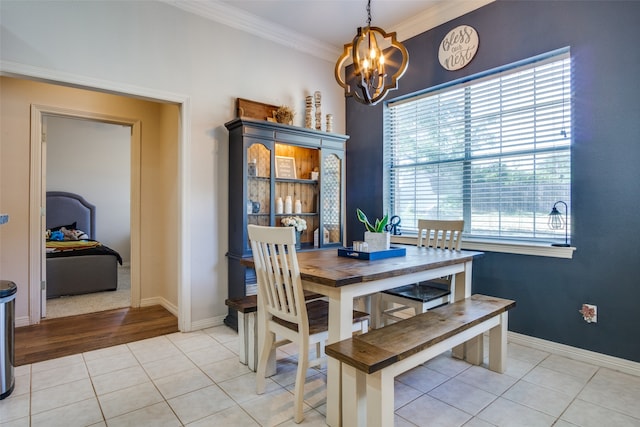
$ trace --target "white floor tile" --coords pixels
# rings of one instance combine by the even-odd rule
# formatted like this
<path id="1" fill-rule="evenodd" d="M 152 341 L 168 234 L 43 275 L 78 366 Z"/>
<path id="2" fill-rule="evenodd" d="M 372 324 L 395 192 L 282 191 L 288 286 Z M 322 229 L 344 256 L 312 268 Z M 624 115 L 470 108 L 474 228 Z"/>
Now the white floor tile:
<path id="1" fill-rule="evenodd" d="M 255 373 L 250 373 L 229 380 L 218 383 L 218 384 L 232 399 L 238 403 L 240 403 L 257 398 L 259 396 L 256 391 Z M 271 378 L 267 378 L 265 384 L 265 394 L 282 388 L 281 386 L 274 382 Z"/>
<path id="2" fill-rule="evenodd" d="M 30 414 L 30 401 L 31 397 L 30 394 L 26 394 L 14 395 L 12 394 L 0 401 L 0 423 L 11 421 L 26 417 Z"/>
<path id="3" fill-rule="evenodd" d="M 326 403 L 326 376 L 319 373 L 306 379 L 304 387 L 304 400 L 310 407 L 315 408 Z M 295 382 L 294 384 L 287 386 L 286 389 L 293 395 L 295 388 Z"/>
<path id="4" fill-rule="evenodd" d="M 150 378 L 140 365 L 137 365 L 132 367 L 115 371 L 102 375 L 91 377 L 96 393 L 98 396 L 140 384 L 150 382 Z"/>
<path id="5" fill-rule="evenodd" d="M 31 414 L 36 414 L 67 405 L 96 397 L 95 396 L 91 382 L 88 378 L 33 392 L 31 398 Z"/>
<path id="6" fill-rule="evenodd" d="M 149 376 L 153 380 L 172 375 L 177 373 L 196 368 L 193 362 L 187 357 L 181 353 L 167 358 L 156 360 L 141 364 Z"/>
<path id="7" fill-rule="evenodd" d="M 42 371 L 34 371 L 32 374 L 31 384 L 32 392 L 76 381 L 81 379 L 90 378 L 86 367 L 83 360 L 81 362 Z"/>
<path id="8" fill-rule="evenodd" d="M 589 380 L 594 375 L 598 369 L 598 367 L 587 363 L 574 360 L 564 357 L 556 355 L 550 355 L 538 365 L 540 366 L 558 372 L 576 377 L 585 382 Z"/>
<path id="9" fill-rule="evenodd" d="M 636 427 L 640 426 L 640 419 L 629 416 L 577 398 L 569 407 L 565 413 L 560 418 L 565 421 L 581 427 L 600 427 L 604 426 L 627 427 Z"/>
<path id="10" fill-rule="evenodd" d="M 229 408 L 192 423 L 187 424 L 187 427 L 201 427 L 224 426 L 260 427 L 260 425 L 247 414 L 240 406 L 235 405 Z"/>
<path id="11" fill-rule="evenodd" d="M 182 423 L 187 424 L 209 416 L 236 405 L 237 404 L 216 385 L 214 385 L 185 394 L 167 401 Z"/>
<path id="12" fill-rule="evenodd" d="M 473 366 L 456 377 L 459 380 L 495 395 L 501 395 L 517 381 L 517 379 L 509 376 L 491 371 L 483 367 Z"/>
<path id="13" fill-rule="evenodd" d="M 213 385 L 213 381 L 204 373 L 200 369 L 195 368 L 155 380 L 154 383 L 165 399 L 170 399 L 193 391 Z"/>
<path id="14" fill-rule="evenodd" d="M 640 377 L 634 376 L 604 368 L 600 368 L 578 397 L 583 400 L 626 414 L 640 420 Z"/>
<path id="15" fill-rule="evenodd" d="M 428 392 L 449 379 L 449 377 L 431 369 L 421 366 L 419 366 L 396 377 L 396 381 L 401 382 L 413 388 L 421 391 L 424 393 Z"/>
<path id="16" fill-rule="evenodd" d="M 428 395 L 439 400 L 468 413 L 474 415 L 478 413 L 496 399 L 498 396 L 453 378 L 430 391 Z"/>
<path id="17" fill-rule="evenodd" d="M 551 416 L 503 398 L 499 398 L 478 414 L 478 418 L 498 426 L 505 427 L 545 427 L 553 425 L 556 418 Z"/>
<path id="18" fill-rule="evenodd" d="M 97 400 L 94 396 L 93 398 L 58 408 L 38 414 L 32 415 L 31 424 L 32 427 L 82 427 L 97 423 L 104 420 Z"/>
<path id="19" fill-rule="evenodd" d="M 61 370 L 59 369 L 67 368 L 74 365 L 84 365 L 84 360 L 81 354 L 78 354 L 49 360 L 32 364 L 31 369 L 32 374 L 49 370 L 56 369 Z"/>
<path id="20" fill-rule="evenodd" d="M 143 364 L 153 362 L 158 360 L 165 359 L 182 355 L 181 351 L 167 338 L 165 336 L 161 336 L 128 344 L 127 345 L 134 354 L 138 361 Z"/>
<path id="21" fill-rule="evenodd" d="M 419 426 L 448 427 L 452 427 L 461 426 L 471 418 L 471 415 L 449 405 L 428 395 L 424 395 L 415 400 L 396 411 L 399 416 Z"/>
<path id="22" fill-rule="evenodd" d="M 139 363 L 132 353 L 128 351 L 124 351 L 119 353 L 92 359 L 85 362 L 91 376 L 96 376 L 135 366 L 137 366 Z"/>
<path id="23" fill-rule="evenodd" d="M 294 399 L 293 394 L 283 388 L 266 393 L 255 398 L 244 402 L 240 404 L 241 407 L 263 426 L 275 426 L 280 424 L 293 418 L 294 410 Z M 304 412 L 310 411 L 310 407 L 304 403 Z"/>
<path id="24" fill-rule="evenodd" d="M 199 366 L 201 370 L 211 378 L 214 382 L 220 382 L 246 374 L 251 372 L 247 366 L 240 363 L 238 358 L 235 357 Z"/>
<path id="25" fill-rule="evenodd" d="M 568 395 L 548 388 L 521 380 L 503 394 L 503 397 L 513 401 L 556 417 L 560 416 L 573 400 L 573 396 Z"/>
<path id="26" fill-rule="evenodd" d="M 105 417 L 108 419 L 158 403 L 164 400 L 161 395 L 152 383 L 148 382 L 102 395 L 98 397 Z"/>
<path id="27" fill-rule="evenodd" d="M 573 376 L 539 366 L 538 366 L 524 376 L 522 380 L 535 384 L 541 385 L 568 395 L 574 397 L 580 392 L 585 385 L 587 381 Z"/>
<path id="28" fill-rule="evenodd" d="M 108 419 L 107 422 L 109 427 L 138 427 L 142 426 L 165 427 L 179 427 L 183 425 L 180 422 L 169 406 L 166 402 L 161 402 L 156 404 L 149 406 L 121 415 L 117 417 Z"/>
<path id="29" fill-rule="evenodd" d="M 395 381 L 394 390 L 394 409 L 396 410 L 414 400 L 424 394 L 423 392 L 398 381 Z"/>

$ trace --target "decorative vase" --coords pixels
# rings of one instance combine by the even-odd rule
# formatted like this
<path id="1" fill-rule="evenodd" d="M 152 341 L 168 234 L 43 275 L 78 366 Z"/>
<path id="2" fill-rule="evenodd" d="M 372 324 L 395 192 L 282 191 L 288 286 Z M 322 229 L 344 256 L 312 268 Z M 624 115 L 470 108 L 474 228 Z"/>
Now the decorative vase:
<path id="1" fill-rule="evenodd" d="M 296 230 L 296 246 L 295 244 L 296 250 L 300 250 L 301 248 L 301 236 L 302 232 Z"/>
<path id="2" fill-rule="evenodd" d="M 383 232 L 382 233 L 365 231 L 364 236 L 364 241 L 367 242 L 369 252 L 374 252 L 388 250 L 390 249 L 390 232 Z"/>

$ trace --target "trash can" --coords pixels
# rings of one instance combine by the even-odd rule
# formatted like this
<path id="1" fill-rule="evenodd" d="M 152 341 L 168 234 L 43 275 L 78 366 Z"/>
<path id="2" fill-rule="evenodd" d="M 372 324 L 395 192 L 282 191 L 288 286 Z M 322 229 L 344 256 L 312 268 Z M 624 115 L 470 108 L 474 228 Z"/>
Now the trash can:
<path id="1" fill-rule="evenodd" d="M 15 306 L 15 298 L 17 291 L 17 287 L 14 282 L 4 280 L 0 280 L 0 401 L 10 395 L 14 388 L 14 366 L 15 362 L 14 349 Z"/>

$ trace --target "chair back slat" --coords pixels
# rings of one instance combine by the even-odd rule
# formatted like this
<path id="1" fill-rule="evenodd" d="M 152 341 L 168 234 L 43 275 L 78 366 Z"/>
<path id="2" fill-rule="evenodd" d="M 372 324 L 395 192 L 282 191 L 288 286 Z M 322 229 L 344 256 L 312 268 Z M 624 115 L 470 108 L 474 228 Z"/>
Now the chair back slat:
<path id="1" fill-rule="evenodd" d="M 286 321 L 298 324 L 308 324 L 308 319 L 295 247 L 296 239 L 293 227 L 266 227 L 254 225 L 248 225 L 248 232 L 252 250 L 258 284 L 258 292 L 263 298 L 266 311 L 271 315 Z"/>
<path id="2" fill-rule="evenodd" d="M 460 249 L 462 232 L 464 227 L 464 220 L 430 220 L 418 219 L 418 247 L 422 246 L 441 249 L 446 249 L 459 251 Z"/>

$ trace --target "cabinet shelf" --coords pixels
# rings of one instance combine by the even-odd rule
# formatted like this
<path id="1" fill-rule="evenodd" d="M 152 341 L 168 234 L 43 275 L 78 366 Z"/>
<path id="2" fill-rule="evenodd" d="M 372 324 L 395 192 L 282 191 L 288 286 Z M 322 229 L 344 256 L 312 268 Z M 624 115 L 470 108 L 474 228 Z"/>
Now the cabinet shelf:
<path id="1" fill-rule="evenodd" d="M 313 185 L 318 185 L 318 180 L 302 179 L 280 178 L 276 178 L 276 182 L 285 183 L 295 183 Z"/>
<path id="2" fill-rule="evenodd" d="M 315 216 L 319 214 L 316 212 L 303 212 L 301 213 L 292 213 L 288 214 L 284 213 L 276 213 L 275 215 L 276 217 L 295 216 Z"/>

